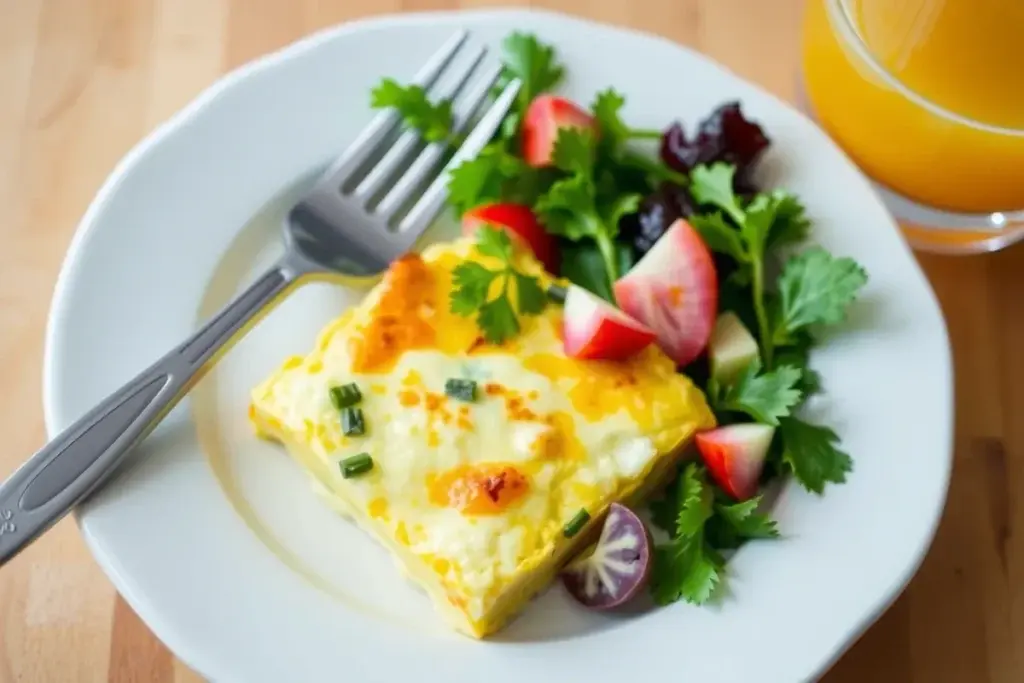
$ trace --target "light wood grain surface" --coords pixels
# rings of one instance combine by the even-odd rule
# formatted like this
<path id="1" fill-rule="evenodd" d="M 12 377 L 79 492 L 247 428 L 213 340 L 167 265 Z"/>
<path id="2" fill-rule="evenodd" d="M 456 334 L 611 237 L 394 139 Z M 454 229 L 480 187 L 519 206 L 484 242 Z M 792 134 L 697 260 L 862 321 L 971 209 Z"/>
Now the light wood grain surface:
<path id="1" fill-rule="evenodd" d="M 5 476 L 44 442 L 40 392 L 42 339 L 51 292 L 65 248 L 86 205 L 116 162 L 133 144 L 227 70 L 322 27 L 369 14 L 488 5 L 490 0 L 0 0 L 0 387 L 1 476 Z M 962 258 L 919 257 L 941 299 L 950 328 L 956 361 L 957 429 L 955 470 L 947 509 L 932 551 L 906 593 L 824 679 L 829 683 L 1018 683 L 1024 680 L 1024 538 L 1016 532 L 1024 513 L 1024 248 L 993 256 Z M 200 680 L 162 646 L 116 594 L 86 551 L 72 522 L 66 520 L 0 572 L 0 682 L 184 682 Z M 794 99 L 801 0 L 549 0 L 536 4 L 661 34 L 699 49 L 784 98 Z"/>

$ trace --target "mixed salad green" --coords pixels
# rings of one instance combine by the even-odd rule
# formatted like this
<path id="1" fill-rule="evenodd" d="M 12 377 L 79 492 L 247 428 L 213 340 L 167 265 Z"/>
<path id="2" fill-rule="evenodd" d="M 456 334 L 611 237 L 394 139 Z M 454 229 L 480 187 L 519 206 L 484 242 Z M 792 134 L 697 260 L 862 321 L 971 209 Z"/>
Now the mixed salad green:
<path id="1" fill-rule="evenodd" d="M 805 420 L 796 413 L 807 398 L 821 390 L 820 378 L 810 367 L 810 354 L 823 329 L 841 322 L 868 278 L 863 268 L 849 258 L 835 257 L 819 246 L 804 247 L 812 226 L 799 199 L 785 190 L 758 190 L 752 172 L 769 141 L 759 126 L 744 117 L 738 103 L 725 103 L 702 122 L 691 138 L 677 122 L 662 130 L 633 129 L 623 118 L 624 97 L 612 88 L 597 93 L 587 110 L 554 94 L 565 73 L 553 47 L 526 33 L 512 33 L 504 42 L 502 84 L 515 77 L 523 82 L 515 105 L 495 138 L 479 156 L 454 169 L 449 180 L 450 206 L 460 217 L 508 228 L 534 248 L 539 258 L 571 282 L 640 319 L 634 332 L 652 329 L 662 347 L 683 319 L 708 327 L 695 354 L 686 343 L 670 354 L 704 390 L 721 426 L 696 438 L 703 460 L 687 464 L 651 507 L 651 520 L 668 538 L 654 547 L 650 594 L 661 605 L 682 599 L 700 605 L 717 595 L 726 574 L 724 553 L 750 540 L 779 536 L 776 525 L 762 505 L 761 486 L 772 478 L 789 474 L 807 490 L 821 495 L 828 485 L 843 483 L 853 466 L 832 428 Z M 537 313 L 546 303 L 537 282 L 515 271 L 504 233 L 480 231 L 480 246 L 500 257 L 505 269 L 496 272 L 475 265 L 458 275 L 451 309 L 462 315 L 474 315 L 486 339 L 498 343 L 519 331 L 518 316 Z M 696 308 L 666 313 L 658 293 L 631 307 L 625 304 L 624 278 L 644 259 L 666 261 L 665 251 L 678 247 L 682 266 L 705 263 L 699 253 L 691 258 L 685 252 L 694 249 L 708 258 L 693 286 L 709 288 Z M 372 91 L 372 106 L 397 109 L 406 124 L 431 141 L 462 142 L 452 131 L 452 108 L 448 102 L 432 102 L 422 88 L 385 79 Z M 488 299 L 492 281 L 504 282 L 500 299 Z M 659 141 L 659 153 L 645 152 L 636 141 Z"/>

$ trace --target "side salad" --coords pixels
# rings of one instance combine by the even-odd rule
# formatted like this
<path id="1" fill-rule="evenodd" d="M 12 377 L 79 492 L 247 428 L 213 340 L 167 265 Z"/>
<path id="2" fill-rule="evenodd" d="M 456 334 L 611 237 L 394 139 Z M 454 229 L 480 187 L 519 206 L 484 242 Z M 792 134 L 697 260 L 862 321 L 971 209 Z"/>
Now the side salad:
<path id="1" fill-rule="evenodd" d="M 819 246 L 805 246 L 812 226 L 799 199 L 785 190 L 757 188 L 753 173 L 770 140 L 758 124 L 746 118 L 739 102 L 725 102 L 700 122 L 692 136 L 676 121 L 662 130 L 634 129 L 621 116 L 626 99 L 612 87 L 596 94 L 587 108 L 554 94 L 565 73 L 552 46 L 519 31 L 504 39 L 502 83 L 519 77 L 523 86 L 499 133 L 478 157 L 456 167 L 449 176 L 449 203 L 482 250 L 501 259 L 503 271 L 466 263 L 456 271 L 451 311 L 475 319 L 485 339 L 497 344 L 517 334 L 520 317 L 539 313 L 550 299 L 565 305 L 565 353 L 578 358 L 622 359 L 655 342 L 705 391 L 720 426 L 695 437 L 701 460 L 687 463 L 650 507 L 650 520 L 665 539 L 655 544 L 644 523 L 630 510 L 616 505 L 594 550 L 565 569 L 564 584 L 583 603 L 597 608 L 618 605 L 649 579 L 650 594 L 659 605 L 682 600 L 701 605 L 719 595 L 727 572 L 724 554 L 749 540 L 779 537 L 777 525 L 762 505 L 761 489 L 769 480 L 788 475 L 816 495 L 845 480 L 853 465 L 832 428 L 802 419 L 797 413 L 803 402 L 822 389 L 818 374 L 810 366 L 810 354 L 825 328 L 841 322 L 868 278 L 863 268 L 850 258 L 834 256 Z M 450 102 L 432 102 L 422 88 L 384 79 L 371 93 L 373 108 L 393 108 L 427 140 L 458 146 Z M 544 292 L 536 280 L 516 271 L 511 256 L 513 242 L 529 247 L 546 268 L 572 284 Z M 643 529 L 643 552 L 621 554 L 621 534 Z M 640 149 L 644 141 L 657 141 L 657 154 Z"/>

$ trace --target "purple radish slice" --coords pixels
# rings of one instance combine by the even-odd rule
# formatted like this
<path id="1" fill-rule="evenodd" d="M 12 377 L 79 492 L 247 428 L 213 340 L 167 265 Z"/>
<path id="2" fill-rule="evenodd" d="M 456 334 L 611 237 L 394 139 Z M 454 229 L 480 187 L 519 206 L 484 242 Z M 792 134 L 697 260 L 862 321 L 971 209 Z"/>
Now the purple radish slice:
<path id="1" fill-rule="evenodd" d="M 590 553 L 570 563 L 562 572 L 561 577 L 564 585 L 572 597 L 586 607 L 601 610 L 617 607 L 627 602 L 641 590 L 649 577 L 651 566 L 651 541 L 648 530 L 642 521 L 632 510 L 613 502 L 606 517 L 598 542 Z"/>

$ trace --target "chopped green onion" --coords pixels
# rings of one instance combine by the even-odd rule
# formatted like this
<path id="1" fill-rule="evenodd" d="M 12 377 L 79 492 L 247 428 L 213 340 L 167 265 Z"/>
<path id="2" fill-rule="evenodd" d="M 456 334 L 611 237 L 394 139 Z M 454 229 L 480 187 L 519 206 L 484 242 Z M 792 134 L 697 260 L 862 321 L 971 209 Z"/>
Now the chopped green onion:
<path id="1" fill-rule="evenodd" d="M 590 515 L 585 508 L 580 510 L 563 528 L 563 533 L 566 538 L 570 538 L 576 535 L 590 520 Z"/>
<path id="2" fill-rule="evenodd" d="M 340 466 L 343 477 L 347 479 L 355 477 L 370 471 L 374 465 L 372 458 L 368 453 L 361 453 L 345 459 L 340 462 Z"/>
<path id="3" fill-rule="evenodd" d="M 547 290 L 547 297 L 558 304 L 564 304 L 567 296 L 567 288 L 552 284 Z"/>
<path id="4" fill-rule="evenodd" d="M 351 383 L 340 386 L 331 387 L 329 391 L 331 401 L 336 409 L 341 410 L 358 404 L 362 398 L 361 392 L 355 383 Z"/>
<path id="5" fill-rule="evenodd" d="M 474 380 L 450 378 L 446 381 L 445 388 L 445 392 L 448 396 L 464 402 L 475 402 L 477 393 L 477 384 Z"/>
<path id="6" fill-rule="evenodd" d="M 349 407 L 342 410 L 341 417 L 343 435 L 350 436 L 362 436 L 365 432 L 365 425 L 362 411 L 358 408 Z"/>

